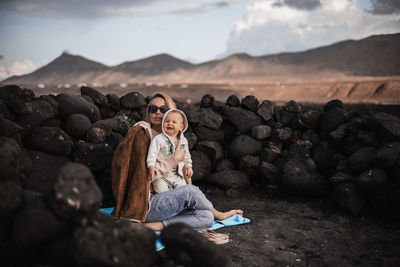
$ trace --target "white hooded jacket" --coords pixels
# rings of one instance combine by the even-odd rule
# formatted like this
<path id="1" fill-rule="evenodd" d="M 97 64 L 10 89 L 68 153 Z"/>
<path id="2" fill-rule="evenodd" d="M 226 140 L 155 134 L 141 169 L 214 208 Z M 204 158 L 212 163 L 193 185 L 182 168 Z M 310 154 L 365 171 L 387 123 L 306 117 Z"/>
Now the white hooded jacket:
<path id="1" fill-rule="evenodd" d="M 151 142 L 149 147 L 147 159 L 147 167 L 155 166 L 157 159 L 161 159 L 169 156 L 174 154 L 176 147 L 175 143 L 170 138 L 164 131 L 163 126 L 162 128 L 163 133 L 162 133 L 154 137 Z M 178 166 L 178 170 L 172 169 L 169 171 L 173 172 L 177 171 L 178 174 L 183 177 L 183 166 L 188 167 L 192 167 L 192 163 L 188 142 L 183 133 L 187 130 L 188 126 L 188 121 L 183 111 L 176 109 L 171 109 L 166 112 L 163 117 L 162 124 L 164 126 L 164 121 L 170 111 L 177 111 L 181 113 L 183 118 L 184 124 L 184 128 L 180 136 L 180 147 L 185 150 L 185 156 L 183 162 L 179 162 Z"/>

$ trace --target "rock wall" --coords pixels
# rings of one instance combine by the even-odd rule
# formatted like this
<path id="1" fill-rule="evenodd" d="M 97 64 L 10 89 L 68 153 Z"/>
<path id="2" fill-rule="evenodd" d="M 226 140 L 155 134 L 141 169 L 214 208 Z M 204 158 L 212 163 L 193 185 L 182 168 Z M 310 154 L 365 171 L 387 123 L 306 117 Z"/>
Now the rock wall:
<path id="1" fill-rule="evenodd" d="M 81 87 L 81 95 L 65 94 L 35 96 L 31 90 L 12 86 L 0 87 L 0 216 L 0 230 L 1 249 L 10 261 L 24 263 L 33 262 L 58 265 L 62 261 L 77 265 L 104 265 L 125 266 L 131 264 L 132 260 L 148 266 L 168 260 L 155 253 L 153 244 L 156 237 L 153 232 L 140 225 L 122 220 L 116 223 L 111 218 L 97 211 L 100 206 L 112 206 L 114 202 L 110 185 L 110 173 L 113 151 L 133 124 L 144 118 L 149 97 L 133 92 L 120 97 L 113 94 L 104 95 L 90 87 Z M 282 192 L 307 196 L 332 196 L 338 207 L 358 216 L 365 210 L 372 210 L 385 215 L 398 215 L 400 210 L 400 118 L 387 113 L 348 108 L 339 100 L 331 100 L 320 108 L 310 108 L 291 101 L 279 107 L 267 100 L 261 102 L 252 95 L 241 99 L 232 94 L 224 103 L 215 100 L 213 96 L 205 94 L 198 105 L 177 104 L 179 108 L 186 112 L 190 125 L 185 135 L 189 141 L 194 169 L 193 183 L 210 183 L 225 189 L 228 195 L 236 196 L 251 185 L 256 185 L 267 194 Z M 223 262 L 218 250 L 214 262 Z M 169 229 L 179 235 L 185 228 Z M 175 254 L 170 247 L 170 259 Z"/>

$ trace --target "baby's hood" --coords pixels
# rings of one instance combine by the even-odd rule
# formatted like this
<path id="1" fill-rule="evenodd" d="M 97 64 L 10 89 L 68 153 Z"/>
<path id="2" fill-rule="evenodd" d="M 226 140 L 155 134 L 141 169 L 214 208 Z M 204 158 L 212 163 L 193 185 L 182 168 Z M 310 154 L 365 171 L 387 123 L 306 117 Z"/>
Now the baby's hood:
<path id="1" fill-rule="evenodd" d="M 187 130 L 188 126 L 188 122 L 187 118 L 185 114 L 182 110 L 176 109 L 171 109 L 167 111 L 164 115 L 162 121 L 162 125 L 164 125 L 164 121 L 167 116 L 169 113 L 169 112 L 173 111 L 177 111 L 181 113 L 184 120 L 184 128 L 182 132 L 182 134 Z M 164 127 L 162 127 L 162 130 L 165 135 L 167 135 L 164 131 Z"/>

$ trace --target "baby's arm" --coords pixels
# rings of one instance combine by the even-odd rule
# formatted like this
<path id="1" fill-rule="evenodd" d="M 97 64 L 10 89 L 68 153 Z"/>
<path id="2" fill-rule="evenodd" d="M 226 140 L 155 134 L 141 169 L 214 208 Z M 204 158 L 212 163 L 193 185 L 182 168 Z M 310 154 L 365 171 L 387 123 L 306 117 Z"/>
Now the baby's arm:
<path id="1" fill-rule="evenodd" d="M 159 153 L 160 149 L 160 141 L 157 135 L 151 142 L 148 151 L 147 158 L 146 162 L 149 169 L 148 177 L 150 181 L 154 181 L 157 174 L 157 171 L 158 173 L 156 166 L 157 157 Z"/>

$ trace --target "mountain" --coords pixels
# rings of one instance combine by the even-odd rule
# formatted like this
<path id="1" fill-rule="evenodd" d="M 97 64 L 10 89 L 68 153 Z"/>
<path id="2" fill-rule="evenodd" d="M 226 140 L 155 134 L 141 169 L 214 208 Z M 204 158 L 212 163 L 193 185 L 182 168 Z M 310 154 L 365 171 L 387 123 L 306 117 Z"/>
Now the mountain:
<path id="1" fill-rule="evenodd" d="M 123 83 L 158 82 L 200 82 L 231 81 L 265 81 L 274 77 L 292 77 L 297 76 L 302 77 L 306 76 L 325 77 L 337 75 L 360 76 L 389 76 L 400 75 L 400 33 L 395 34 L 377 35 L 360 40 L 347 40 L 330 45 L 300 52 L 284 53 L 256 57 L 246 54 L 235 54 L 223 59 L 210 61 L 199 64 L 192 64 L 169 55 L 162 54 L 134 61 L 130 61 L 111 67 L 77 56 L 64 53 L 47 65 L 30 74 L 19 76 L 14 76 L 1 82 L 3 84 L 35 84 L 39 83 L 50 84 L 59 84 L 68 83 L 73 84 L 84 83 L 114 84 Z"/>

